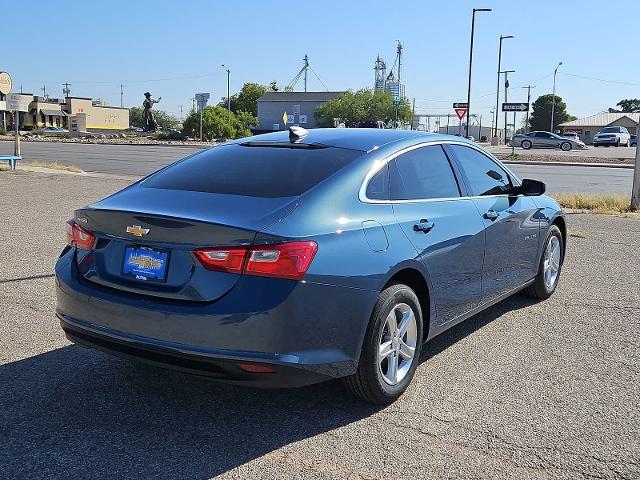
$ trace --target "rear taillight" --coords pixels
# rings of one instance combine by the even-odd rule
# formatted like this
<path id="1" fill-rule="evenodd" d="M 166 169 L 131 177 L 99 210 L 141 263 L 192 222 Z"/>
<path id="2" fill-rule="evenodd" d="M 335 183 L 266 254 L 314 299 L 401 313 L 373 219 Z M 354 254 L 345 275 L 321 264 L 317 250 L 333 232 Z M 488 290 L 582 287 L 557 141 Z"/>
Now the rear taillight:
<path id="1" fill-rule="evenodd" d="M 67 244 L 71 246 L 75 246 L 80 249 L 89 250 L 93 248 L 95 244 L 96 237 L 76 224 L 72 218 L 66 222 L 66 232 Z"/>
<path id="2" fill-rule="evenodd" d="M 281 244 L 260 246 L 251 248 L 210 248 L 194 250 L 194 253 L 206 269 L 226 272 L 298 280 L 302 278 L 308 269 L 317 251 L 317 243 L 312 241 L 292 242 Z"/>

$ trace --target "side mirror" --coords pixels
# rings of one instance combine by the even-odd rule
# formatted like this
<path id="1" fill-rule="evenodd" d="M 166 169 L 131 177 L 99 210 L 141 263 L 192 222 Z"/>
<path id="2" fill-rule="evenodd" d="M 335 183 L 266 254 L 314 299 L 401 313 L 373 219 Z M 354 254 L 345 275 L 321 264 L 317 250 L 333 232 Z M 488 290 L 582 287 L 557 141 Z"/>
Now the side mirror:
<path id="1" fill-rule="evenodd" d="M 520 188 L 520 193 L 526 196 L 539 196 L 544 194 L 546 190 L 546 185 L 542 182 L 537 180 L 529 179 L 523 179 L 522 184 Z"/>

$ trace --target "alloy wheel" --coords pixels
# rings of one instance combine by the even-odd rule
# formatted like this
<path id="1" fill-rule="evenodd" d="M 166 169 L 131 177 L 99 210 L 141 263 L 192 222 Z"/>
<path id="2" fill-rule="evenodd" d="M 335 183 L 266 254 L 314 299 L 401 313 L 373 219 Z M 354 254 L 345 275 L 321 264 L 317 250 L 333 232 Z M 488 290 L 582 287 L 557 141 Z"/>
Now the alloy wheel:
<path id="1" fill-rule="evenodd" d="M 385 382 L 390 385 L 395 385 L 402 381 L 409 371 L 414 359 L 417 342 L 417 326 L 415 313 L 410 306 L 404 303 L 399 303 L 392 308 L 381 328 L 378 343 L 378 368 Z"/>
<path id="2" fill-rule="evenodd" d="M 544 278 L 545 286 L 550 290 L 554 287 L 558 277 L 560 267 L 561 255 L 561 247 L 559 238 L 555 235 L 550 237 L 550 238 L 545 249 L 544 258 Z"/>

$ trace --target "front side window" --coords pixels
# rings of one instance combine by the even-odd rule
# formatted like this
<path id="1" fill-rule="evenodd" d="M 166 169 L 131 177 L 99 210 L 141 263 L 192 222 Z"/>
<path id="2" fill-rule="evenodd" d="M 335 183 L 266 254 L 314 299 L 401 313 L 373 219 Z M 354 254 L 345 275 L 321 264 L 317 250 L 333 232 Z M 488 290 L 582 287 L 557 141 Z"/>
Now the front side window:
<path id="1" fill-rule="evenodd" d="M 451 145 L 451 148 L 454 152 L 468 180 L 473 195 L 477 196 L 505 194 L 511 189 L 512 185 L 511 180 L 506 171 L 490 158 L 477 150 L 466 146 L 458 145 Z"/>
<path id="2" fill-rule="evenodd" d="M 440 145 L 434 145 L 418 148 L 410 151 L 397 157 L 389 163 L 389 179 L 390 199 L 395 200 L 406 200 L 444 198 L 454 198 L 460 196 L 460 191 L 450 163 L 444 151 Z"/>

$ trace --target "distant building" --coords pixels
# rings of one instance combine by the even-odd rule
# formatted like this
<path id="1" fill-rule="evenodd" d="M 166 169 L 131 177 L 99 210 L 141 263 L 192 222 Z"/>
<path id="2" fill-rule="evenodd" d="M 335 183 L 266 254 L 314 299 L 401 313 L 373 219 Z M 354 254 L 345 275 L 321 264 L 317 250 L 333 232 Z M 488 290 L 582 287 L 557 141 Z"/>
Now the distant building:
<path id="1" fill-rule="evenodd" d="M 580 138 L 584 143 L 589 144 L 593 142 L 593 136 L 606 126 L 615 126 L 626 127 L 630 134 L 636 134 L 640 120 L 640 113 L 599 113 L 594 115 L 563 123 L 559 125 L 565 132 L 576 132 Z"/>
<path id="2" fill-rule="evenodd" d="M 283 130 L 292 125 L 298 125 L 307 128 L 315 128 L 317 125 L 314 114 L 317 107 L 337 97 L 344 92 L 267 92 L 257 100 L 257 114 L 259 125 L 257 130 L 261 132 Z M 283 121 L 283 117 L 286 112 L 287 116 L 287 125 L 285 126 Z"/>
<path id="3" fill-rule="evenodd" d="M 47 126 L 55 126 L 69 129 L 69 125 L 76 124 L 82 125 L 82 130 L 95 131 L 114 131 L 125 130 L 129 128 L 129 112 L 127 108 L 106 106 L 104 101 L 95 101 L 90 98 L 80 97 L 66 97 L 62 100 L 50 97 L 32 96 L 32 100 L 29 105 L 29 111 L 20 115 L 20 129 L 25 130 L 37 129 Z M 76 122 L 76 117 L 80 117 L 81 122 Z M 3 103 L 0 108 L 6 108 Z"/>

